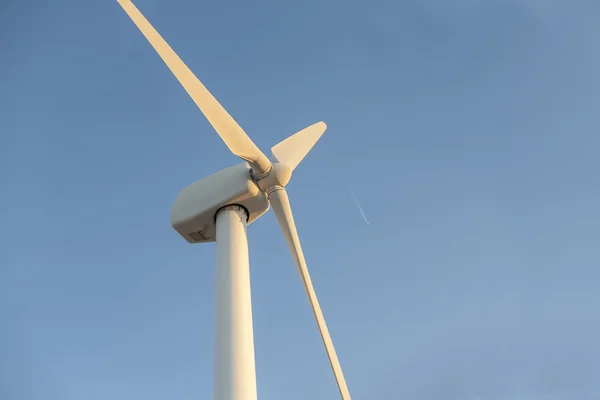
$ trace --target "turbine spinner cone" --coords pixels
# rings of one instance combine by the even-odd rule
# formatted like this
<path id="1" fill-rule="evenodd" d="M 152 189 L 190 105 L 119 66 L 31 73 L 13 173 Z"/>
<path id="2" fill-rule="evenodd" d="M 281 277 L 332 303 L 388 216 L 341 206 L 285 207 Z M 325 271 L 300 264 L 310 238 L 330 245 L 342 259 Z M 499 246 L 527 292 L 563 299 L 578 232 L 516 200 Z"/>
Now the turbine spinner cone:
<path id="1" fill-rule="evenodd" d="M 274 162 L 272 166 L 270 173 L 265 177 L 257 181 L 259 187 L 263 192 L 268 193 L 270 188 L 277 187 L 285 187 L 289 182 L 291 178 L 293 170 L 290 166 L 282 163 Z"/>

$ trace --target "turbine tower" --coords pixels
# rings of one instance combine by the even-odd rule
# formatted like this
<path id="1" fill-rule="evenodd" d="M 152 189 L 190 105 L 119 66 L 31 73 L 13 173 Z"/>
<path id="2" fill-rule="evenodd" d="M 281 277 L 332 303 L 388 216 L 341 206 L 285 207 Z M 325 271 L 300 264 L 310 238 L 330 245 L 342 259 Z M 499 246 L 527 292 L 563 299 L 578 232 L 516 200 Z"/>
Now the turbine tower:
<path id="1" fill-rule="evenodd" d="M 272 206 L 295 262 L 315 317 L 342 399 L 351 400 L 348 388 L 312 284 L 300 243 L 285 186 L 290 180 L 293 171 L 317 142 L 326 129 L 324 121 L 313 124 L 282 141 L 271 149 L 271 160 L 262 152 L 164 40 L 130 0 L 117 0 L 197 105 L 232 153 L 245 161 L 193 183 L 179 193 L 171 212 L 171 225 L 189 243 L 216 242 L 214 379 L 214 400 L 257 400 L 248 248 L 246 227 L 266 212 Z"/>

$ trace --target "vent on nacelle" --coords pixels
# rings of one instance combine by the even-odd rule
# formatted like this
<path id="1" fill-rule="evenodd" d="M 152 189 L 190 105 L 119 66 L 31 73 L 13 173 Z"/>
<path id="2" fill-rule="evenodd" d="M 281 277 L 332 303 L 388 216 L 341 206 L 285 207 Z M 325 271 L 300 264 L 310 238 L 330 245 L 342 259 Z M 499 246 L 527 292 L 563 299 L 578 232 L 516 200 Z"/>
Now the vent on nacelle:
<path id="1" fill-rule="evenodd" d="M 204 241 L 207 239 L 200 231 L 198 232 L 190 233 L 189 235 L 192 240 L 196 242 Z"/>

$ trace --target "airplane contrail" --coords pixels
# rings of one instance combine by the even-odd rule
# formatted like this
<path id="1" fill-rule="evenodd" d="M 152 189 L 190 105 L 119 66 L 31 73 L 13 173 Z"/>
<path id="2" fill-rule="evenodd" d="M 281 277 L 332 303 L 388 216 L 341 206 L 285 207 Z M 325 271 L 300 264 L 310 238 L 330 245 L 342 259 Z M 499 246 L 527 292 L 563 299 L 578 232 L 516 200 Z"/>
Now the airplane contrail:
<path id="1" fill-rule="evenodd" d="M 358 199 L 351 187 L 348 187 L 349 192 L 350 192 L 357 207 L 367 225 L 370 225 L 370 222 L 368 220 L 362 207 L 358 200 Z"/>

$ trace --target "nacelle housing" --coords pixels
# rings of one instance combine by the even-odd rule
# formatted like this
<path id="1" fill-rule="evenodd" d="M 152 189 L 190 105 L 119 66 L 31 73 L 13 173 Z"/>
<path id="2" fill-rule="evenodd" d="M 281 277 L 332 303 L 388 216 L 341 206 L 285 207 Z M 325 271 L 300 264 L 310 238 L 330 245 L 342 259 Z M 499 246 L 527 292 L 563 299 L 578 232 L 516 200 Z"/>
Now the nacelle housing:
<path id="1" fill-rule="evenodd" d="M 197 243 L 212 242 L 216 240 L 216 213 L 224 206 L 236 204 L 245 207 L 249 215 L 247 223 L 251 223 L 269 210 L 269 202 L 264 192 L 260 190 L 252 178 L 250 172 L 250 167 L 246 162 L 220 171 L 205 178 L 195 182 L 183 189 L 178 195 L 171 211 L 171 223 L 174 229 L 185 239 L 191 243 Z"/>

